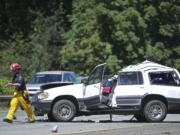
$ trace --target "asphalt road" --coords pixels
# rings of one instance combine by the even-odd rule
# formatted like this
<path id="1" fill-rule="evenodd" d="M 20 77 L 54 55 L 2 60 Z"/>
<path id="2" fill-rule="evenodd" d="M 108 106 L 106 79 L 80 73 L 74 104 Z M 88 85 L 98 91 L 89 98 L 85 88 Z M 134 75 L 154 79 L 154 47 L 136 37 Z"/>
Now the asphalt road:
<path id="1" fill-rule="evenodd" d="M 0 110 L 0 135 L 61 135 L 65 134 L 72 135 L 70 134 L 87 135 L 97 135 L 101 134 L 106 135 L 157 135 L 180 135 L 180 115 L 168 115 L 164 122 L 160 123 L 140 123 L 138 122 L 134 119 L 131 121 L 132 116 L 114 115 L 113 116 L 113 122 L 109 121 L 109 115 L 102 115 L 84 116 L 75 118 L 72 122 L 65 123 L 61 122 L 48 122 L 46 116 L 42 117 L 37 117 L 37 122 L 33 123 L 27 123 L 27 120 L 26 115 L 24 111 L 18 110 L 17 115 L 16 113 L 17 119 L 11 124 L 2 122 L 2 121 L 5 116 L 7 112 L 7 110 Z M 56 133 L 54 133 L 51 131 L 57 125 L 58 129 Z"/>

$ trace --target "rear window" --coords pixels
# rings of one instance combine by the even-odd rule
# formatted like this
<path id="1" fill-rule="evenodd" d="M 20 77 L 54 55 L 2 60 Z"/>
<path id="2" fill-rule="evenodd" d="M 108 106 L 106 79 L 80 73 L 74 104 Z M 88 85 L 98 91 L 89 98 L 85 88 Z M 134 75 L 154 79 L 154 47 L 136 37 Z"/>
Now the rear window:
<path id="1" fill-rule="evenodd" d="M 151 83 L 153 85 L 179 85 L 179 79 L 177 77 L 176 73 L 172 71 L 173 72 L 153 72 L 149 73 L 150 84 Z"/>
<path id="2" fill-rule="evenodd" d="M 143 84 L 143 80 L 142 73 L 140 72 L 121 72 L 118 77 L 118 85 L 142 85 Z"/>
<path id="3" fill-rule="evenodd" d="M 76 82 L 76 78 L 74 74 L 72 73 L 64 73 L 63 80 L 65 82 Z"/>
<path id="4" fill-rule="evenodd" d="M 62 81 L 62 75 L 60 74 L 37 74 L 39 75 L 34 75 L 32 79 L 29 83 L 32 84 L 39 84 L 43 83 L 56 82 Z"/>

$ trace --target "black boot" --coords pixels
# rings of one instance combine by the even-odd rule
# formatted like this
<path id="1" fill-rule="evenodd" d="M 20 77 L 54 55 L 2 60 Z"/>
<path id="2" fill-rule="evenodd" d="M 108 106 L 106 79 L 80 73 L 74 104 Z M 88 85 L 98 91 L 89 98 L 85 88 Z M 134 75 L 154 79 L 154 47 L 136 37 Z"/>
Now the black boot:
<path id="1" fill-rule="evenodd" d="M 12 118 L 15 120 L 18 118 L 15 116 Z"/>
<path id="2" fill-rule="evenodd" d="M 12 123 L 12 120 L 10 120 L 6 118 L 2 120 L 4 121 L 2 122 Z"/>

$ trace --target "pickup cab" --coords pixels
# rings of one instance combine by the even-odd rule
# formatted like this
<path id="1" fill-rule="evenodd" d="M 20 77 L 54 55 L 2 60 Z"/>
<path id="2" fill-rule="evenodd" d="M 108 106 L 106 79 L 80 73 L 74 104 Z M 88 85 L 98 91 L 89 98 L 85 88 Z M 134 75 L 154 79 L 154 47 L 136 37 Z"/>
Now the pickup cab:
<path id="1" fill-rule="evenodd" d="M 42 71 L 44 72 L 39 72 L 34 75 L 33 76 L 31 80 L 26 84 L 26 87 L 28 91 L 30 96 L 32 96 L 40 91 L 40 86 L 43 85 L 48 85 L 48 88 L 50 88 L 50 86 L 54 87 L 58 86 L 62 86 L 76 83 L 76 76 L 74 72 L 70 71 Z"/>
<path id="2" fill-rule="evenodd" d="M 56 121 L 72 121 L 74 117 L 82 115 L 105 114 L 133 115 L 139 121 L 158 122 L 163 121 L 168 113 L 180 113 L 180 74 L 176 69 L 162 65 L 149 61 L 145 61 L 136 65 L 131 65 L 125 68 L 118 72 L 116 76 L 107 80 L 103 80 L 105 68 L 106 64 L 101 64 L 95 67 L 93 71 L 90 74 L 87 80 L 83 83 L 46 89 L 46 88 L 41 87 L 41 92 L 40 92 L 34 96 L 32 102 L 37 112 L 48 115 L 49 120 Z"/>

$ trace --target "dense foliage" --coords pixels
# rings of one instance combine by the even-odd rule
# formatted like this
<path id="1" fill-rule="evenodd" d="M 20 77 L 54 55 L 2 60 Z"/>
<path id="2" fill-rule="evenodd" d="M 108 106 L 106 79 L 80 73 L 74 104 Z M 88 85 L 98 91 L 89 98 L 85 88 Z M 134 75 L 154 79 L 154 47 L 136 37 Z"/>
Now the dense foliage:
<path id="1" fill-rule="evenodd" d="M 150 60 L 173 67 L 180 69 L 180 0 L 88 0 L 0 0 L 0 75 L 1 79 L 10 77 L 9 66 L 10 62 L 18 62 L 23 65 L 23 70 L 27 79 L 36 72 L 44 70 L 72 70 L 79 74 L 87 74 L 95 65 L 106 62 L 108 65 L 108 69 L 109 73 L 113 73 L 125 66 L 146 60 Z"/>
<path id="2" fill-rule="evenodd" d="M 4 86 L 8 83 L 8 80 L 4 79 L 0 79 L 0 95 L 7 94 L 11 94 L 15 91 L 14 90 L 13 88 L 8 88 Z"/>

